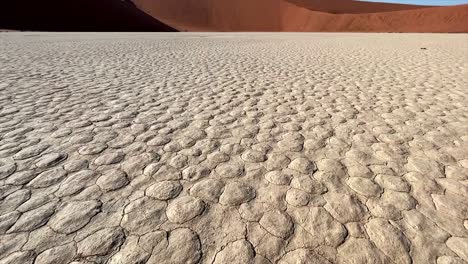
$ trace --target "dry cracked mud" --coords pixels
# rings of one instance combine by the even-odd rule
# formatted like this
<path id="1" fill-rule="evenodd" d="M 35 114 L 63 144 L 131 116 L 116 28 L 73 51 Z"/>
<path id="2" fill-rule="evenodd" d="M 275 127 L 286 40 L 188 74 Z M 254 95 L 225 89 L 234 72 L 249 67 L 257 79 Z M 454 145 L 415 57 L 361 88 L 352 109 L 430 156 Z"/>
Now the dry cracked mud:
<path id="1" fill-rule="evenodd" d="M 0 264 L 53 263 L 156 263 L 160 264 L 197 263 L 289 263 L 422 263 L 451 264 L 468 262 L 468 63 L 466 35 L 382 34 L 107 34 L 0 33 Z"/>

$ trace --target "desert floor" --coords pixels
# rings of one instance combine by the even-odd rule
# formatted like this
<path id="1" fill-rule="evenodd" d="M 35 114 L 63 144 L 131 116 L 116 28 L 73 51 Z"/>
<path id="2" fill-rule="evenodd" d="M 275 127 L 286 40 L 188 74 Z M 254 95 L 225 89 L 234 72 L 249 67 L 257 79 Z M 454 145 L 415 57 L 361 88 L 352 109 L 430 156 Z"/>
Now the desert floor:
<path id="1" fill-rule="evenodd" d="M 0 33 L 0 263 L 243 263 L 468 263 L 468 72 L 467 35 L 421 34 L 282 34 L 256 33 L 210 34 L 85 34 L 23 33 Z"/>

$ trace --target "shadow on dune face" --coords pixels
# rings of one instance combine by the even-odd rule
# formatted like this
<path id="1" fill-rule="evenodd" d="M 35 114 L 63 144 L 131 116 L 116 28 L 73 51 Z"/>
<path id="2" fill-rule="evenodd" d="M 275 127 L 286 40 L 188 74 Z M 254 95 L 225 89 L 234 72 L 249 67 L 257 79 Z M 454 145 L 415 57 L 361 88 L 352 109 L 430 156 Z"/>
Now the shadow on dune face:
<path id="1" fill-rule="evenodd" d="M 26 30 L 43 31 L 175 31 L 174 29 L 164 24 L 140 10 L 130 0 L 2 0 L 0 3 L 0 29 Z"/>

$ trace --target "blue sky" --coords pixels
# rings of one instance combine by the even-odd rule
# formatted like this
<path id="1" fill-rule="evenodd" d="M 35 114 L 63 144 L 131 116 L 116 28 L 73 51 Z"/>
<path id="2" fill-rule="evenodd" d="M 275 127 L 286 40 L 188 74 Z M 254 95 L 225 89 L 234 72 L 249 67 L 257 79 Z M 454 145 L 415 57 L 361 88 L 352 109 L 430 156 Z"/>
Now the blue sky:
<path id="1" fill-rule="evenodd" d="M 362 1 L 375 2 L 380 2 L 399 3 L 409 4 L 424 5 L 453 5 L 464 4 L 468 4 L 468 0 L 364 0 Z"/>

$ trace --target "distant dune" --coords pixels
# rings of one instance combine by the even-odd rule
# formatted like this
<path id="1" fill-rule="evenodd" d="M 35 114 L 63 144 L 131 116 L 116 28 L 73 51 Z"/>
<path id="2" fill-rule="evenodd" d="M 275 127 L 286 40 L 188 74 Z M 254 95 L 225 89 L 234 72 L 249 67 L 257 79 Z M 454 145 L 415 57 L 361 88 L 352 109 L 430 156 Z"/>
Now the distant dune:
<path id="1" fill-rule="evenodd" d="M 368 13 L 387 12 L 417 9 L 431 7 L 429 6 L 424 6 L 412 5 L 400 4 L 386 3 L 370 2 L 347 0 L 284 0 L 285 2 L 289 2 L 294 4 L 300 7 L 303 7 L 314 11 L 330 13 L 335 14 L 361 14 Z"/>
<path id="2" fill-rule="evenodd" d="M 299 8 L 295 5 L 288 3 L 284 3 L 281 14 L 283 23 L 280 31 L 310 31 L 333 32 L 431 32 L 436 33 L 449 32 L 453 33 L 468 32 L 468 5 L 444 7 L 436 7 L 406 10 L 390 12 L 355 14 L 333 14 L 313 11 L 305 8 Z"/>
<path id="3" fill-rule="evenodd" d="M 0 3 L 0 29 L 28 30 L 43 31 L 174 31 L 176 30 L 160 22 L 139 9 L 129 0 L 2 0 Z"/>
<path id="4" fill-rule="evenodd" d="M 444 7 L 436 7 L 354 1 L 350 0 L 329 0 L 325 1 L 313 0 L 181 0 L 174 1 L 166 0 L 132 0 L 140 9 L 167 24 L 181 31 L 278 31 L 359 32 L 468 32 L 468 5 Z"/>

